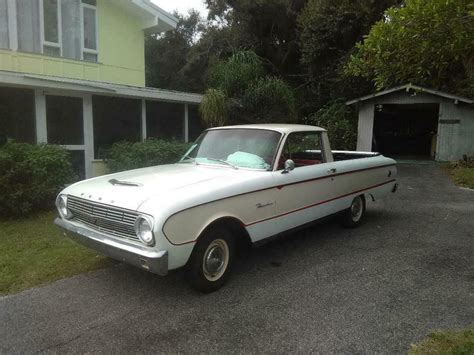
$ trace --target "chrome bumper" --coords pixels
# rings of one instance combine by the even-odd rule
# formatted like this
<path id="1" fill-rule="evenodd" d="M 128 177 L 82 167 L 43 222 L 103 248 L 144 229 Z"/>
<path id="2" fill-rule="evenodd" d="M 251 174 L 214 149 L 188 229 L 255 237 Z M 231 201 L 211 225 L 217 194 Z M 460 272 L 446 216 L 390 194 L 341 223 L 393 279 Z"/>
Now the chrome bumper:
<path id="1" fill-rule="evenodd" d="M 84 227 L 79 226 L 56 217 L 55 224 L 62 228 L 65 232 L 64 234 L 83 245 L 109 257 L 141 268 L 153 273 L 164 276 L 168 273 L 168 251 L 157 251 L 131 244 L 126 241 L 120 241 L 115 238 L 112 238 L 103 233 L 97 232 Z"/>

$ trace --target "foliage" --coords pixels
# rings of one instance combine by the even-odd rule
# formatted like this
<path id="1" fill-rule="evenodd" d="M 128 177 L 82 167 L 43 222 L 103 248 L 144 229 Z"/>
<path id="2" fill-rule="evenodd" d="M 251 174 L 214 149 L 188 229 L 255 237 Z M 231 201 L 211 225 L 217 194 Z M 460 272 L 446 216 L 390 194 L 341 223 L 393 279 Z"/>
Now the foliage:
<path id="1" fill-rule="evenodd" d="M 460 186 L 465 187 L 472 189 L 474 189 L 474 167 L 466 167 L 462 168 L 456 168 L 450 171 L 455 184 Z"/>
<path id="2" fill-rule="evenodd" d="M 249 82 L 256 80 L 264 74 L 264 69 L 262 65 L 262 60 L 252 51 L 240 51 L 231 56 L 227 61 L 223 61 L 216 64 L 211 73 L 211 85 L 222 90 L 227 94 L 237 96 L 243 94 Z"/>
<path id="3" fill-rule="evenodd" d="M 290 122 L 296 120 L 296 106 L 293 91 L 283 80 L 267 76 L 263 76 L 264 70 L 261 59 L 252 51 L 238 51 L 227 60 L 216 64 L 212 71 L 212 81 L 215 87 L 208 90 L 205 95 L 200 107 L 203 120 L 210 126 L 221 125 L 232 123 L 276 122 Z"/>
<path id="4" fill-rule="evenodd" d="M 113 144 L 108 153 L 108 157 L 106 163 L 111 172 L 115 172 L 128 170 L 151 166 L 174 163 L 178 161 L 181 156 L 185 153 L 189 145 L 178 141 L 171 141 L 152 139 L 142 142 L 133 143 L 124 141 Z"/>
<path id="5" fill-rule="evenodd" d="M 210 88 L 206 92 L 202 101 L 199 107 L 200 112 L 202 116 L 206 118 L 206 122 L 208 126 L 213 127 L 217 126 L 221 126 L 225 124 L 229 113 L 229 105 L 228 98 L 226 94 L 223 90 Z"/>
<path id="6" fill-rule="evenodd" d="M 456 185 L 469 188 L 474 189 L 474 157 L 466 157 L 465 158 L 456 162 L 449 163 L 444 167 L 448 172 Z"/>
<path id="7" fill-rule="evenodd" d="M 364 80 L 351 78 L 349 81 L 342 69 L 355 45 L 364 35 L 368 33 L 372 24 L 381 19 L 385 10 L 390 6 L 399 4 L 402 0 L 362 0 L 358 1 L 346 0 L 335 1 L 331 0 L 310 0 L 298 17 L 298 24 L 301 31 L 299 41 L 301 52 L 301 62 L 308 76 L 308 88 L 311 92 L 312 100 L 307 103 L 308 109 L 318 108 L 330 101 L 342 97 L 351 97 L 360 96 L 370 91 L 370 84 Z"/>
<path id="8" fill-rule="evenodd" d="M 245 112 L 241 117 L 249 122 L 258 123 L 286 122 L 288 123 L 295 122 L 297 118 L 295 99 L 293 92 L 289 86 L 284 83 L 281 79 L 274 77 L 265 77 L 257 80 L 250 84 L 244 94 L 242 101 Z"/>
<path id="9" fill-rule="evenodd" d="M 392 8 L 386 11 L 385 18 L 373 26 L 365 40 L 357 45 L 357 51 L 351 58 L 346 70 L 348 74 L 373 80 L 377 89 L 381 89 L 400 84 L 412 83 L 437 89 L 468 96 L 474 96 L 474 17 L 472 0 L 407 0 L 405 6 L 398 8 Z"/>
<path id="10" fill-rule="evenodd" d="M 193 10 L 189 12 L 187 16 L 182 16 L 176 13 L 173 15 L 179 19 L 176 30 L 166 32 L 163 36 L 159 37 L 152 35 L 147 36 L 145 41 L 146 67 L 146 81 L 148 86 L 157 87 L 166 89 L 190 91 L 191 92 L 201 92 L 204 90 L 206 77 L 201 69 L 197 71 L 190 64 L 190 53 L 195 45 L 196 40 L 200 35 L 204 28 L 204 23 L 198 12 Z"/>
<path id="11" fill-rule="evenodd" d="M 428 337 L 419 344 L 412 344 L 409 353 L 410 355 L 433 354 L 445 354 L 468 355 L 474 353 L 474 327 L 457 331 L 436 331 L 429 334 Z"/>
<path id="12" fill-rule="evenodd" d="M 266 75 L 282 79 L 295 93 L 297 112 L 300 117 L 315 112 L 325 104 L 338 98 L 362 96 L 372 90 L 371 82 L 364 78 L 345 75 L 343 68 L 356 42 L 362 40 L 374 23 L 382 18 L 386 8 L 400 4 L 403 0 L 343 0 L 339 1 L 327 0 L 205 0 L 209 11 L 208 20 L 204 21 L 194 11 L 181 18 L 177 29 L 159 37 L 151 36 L 147 41 L 147 85 L 163 88 L 205 93 L 208 88 L 223 89 L 229 98 L 229 122 L 244 122 L 246 111 L 242 106 L 242 96 L 252 77 L 256 79 Z M 243 71 L 241 58 L 234 56 L 239 52 L 256 55 L 247 58 L 260 60 L 257 72 L 253 64 L 248 66 L 249 71 Z"/>
<path id="13" fill-rule="evenodd" d="M 451 163 L 453 169 L 454 168 L 474 168 L 474 156 L 469 156 L 465 155 L 462 159 L 457 162 Z"/>
<path id="14" fill-rule="evenodd" d="M 220 27 L 226 29 L 231 40 L 229 43 L 233 49 L 240 48 L 252 48 L 260 58 L 264 58 L 264 63 L 267 71 L 271 75 L 283 77 L 287 81 L 295 85 L 299 84 L 301 69 L 299 63 L 300 54 L 298 44 L 297 16 L 308 0 L 206 0 L 209 10 L 209 18 L 213 21 L 219 23 Z"/>
<path id="15" fill-rule="evenodd" d="M 26 218 L 4 221 L 0 221 L 0 238 L 2 245 L 0 249 L 0 295 L 18 292 L 25 289 L 37 286 L 81 273 L 112 265 L 112 261 L 100 256 L 65 237 L 53 222 L 56 212 L 43 212 Z"/>
<path id="16" fill-rule="evenodd" d="M 332 150 L 356 150 L 357 134 L 357 122 L 355 113 L 341 101 L 336 101 L 326 105 L 315 113 L 305 119 L 305 123 L 321 127 L 327 129 Z"/>
<path id="17" fill-rule="evenodd" d="M 21 143 L 8 143 L 0 148 L 0 192 L 0 216 L 21 216 L 36 210 L 53 207 L 56 195 L 63 188 L 65 184 L 73 180 L 73 173 L 69 153 L 61 147 L 53 145 L 40 145 Z"/>

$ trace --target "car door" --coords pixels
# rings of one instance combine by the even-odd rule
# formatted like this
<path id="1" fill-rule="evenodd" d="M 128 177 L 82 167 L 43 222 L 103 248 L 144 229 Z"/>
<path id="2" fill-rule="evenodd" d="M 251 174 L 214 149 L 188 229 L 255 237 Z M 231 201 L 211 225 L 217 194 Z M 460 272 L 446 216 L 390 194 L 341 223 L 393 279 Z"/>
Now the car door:
<path id="1" fill-rule="evenodd" d="M 336 172 L 333 162 L 328 161 L 331 156 L 325 152 L 324 141 L 323 132 L 315 131 L 291 132 L 287 137 L 278 160 L 278 166 L 273 173 L 276 184 L 276 222 L 280 231 L 288 230 L 320 218 L 335 212 L 335 207 L 331 205 L 331 200 L 335 195 L 335 176 Z M 284 164 L 290 158 L 295 164 L 295 168 L 290 171 L 284 171 Z"/>

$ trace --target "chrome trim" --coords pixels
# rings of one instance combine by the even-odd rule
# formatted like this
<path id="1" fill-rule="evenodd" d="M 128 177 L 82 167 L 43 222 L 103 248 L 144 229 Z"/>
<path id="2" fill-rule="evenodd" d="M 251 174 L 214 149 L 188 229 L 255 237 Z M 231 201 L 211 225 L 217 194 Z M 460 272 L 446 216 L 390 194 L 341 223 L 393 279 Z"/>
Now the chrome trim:
<path id="1" fill-rule="evenodd" d="M 125 240 L 119 240 L 100 232 L 95 231 L 91 229 L 77 225 L 69 221 L 64 220 L 60 218 L 56 218 L 54 223 L 65 231 L 65 235 L 83 245 L 109 257 L 146 270 L 153 273 L 164 276 L 168 273 L 168 252 L 165 250 L 157 251 L 148 247 L 135 245 Z"/>
<path id="2" fill-rule="evenodd" d="M 80 223 L 95 230 L 116 236 L 116 237 L 125 238 L 133 240 L 139 240 L 139 239 L 135 231 L 135 221 L 140 214 L 138 212 L 122 209 L 118 207 L 108 205 L 91 201 L 71 195 L 68 195 L 67 206 L 72 215 L 72 220 Z"/>

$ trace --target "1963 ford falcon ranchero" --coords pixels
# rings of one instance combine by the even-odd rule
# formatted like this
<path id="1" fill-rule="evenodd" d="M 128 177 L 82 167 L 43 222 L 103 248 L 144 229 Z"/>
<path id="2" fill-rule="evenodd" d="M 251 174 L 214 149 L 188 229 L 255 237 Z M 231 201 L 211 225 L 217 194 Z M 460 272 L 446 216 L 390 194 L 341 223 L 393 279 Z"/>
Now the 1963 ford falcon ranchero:
<path id="1" fill-rule="evenodd" d="M 198 290 L 210 292 L 220 288 L 229 277 L 237 244 L 242 242 L 255 243 L 333 214 L 340 213 L 343 223 L 350 228 L 361 224 L 368 199 L 374 200 L 396 190 L 396 162 L 377 153 L 331 151 L 326 130 L 317 127 L 300 125 L 262 124 L 221 127 L 207 130 L 201 135 L 178 163 L 123 172 L 86 180 L 67 187 L 57 198 L 57 206 L 60 216 L 55 223 L 64 229 L 66 234 L 81 243 L 106 255 L 160 275 L 165 275 L 170 270 L 185 266 L 191 283 Z"/>

